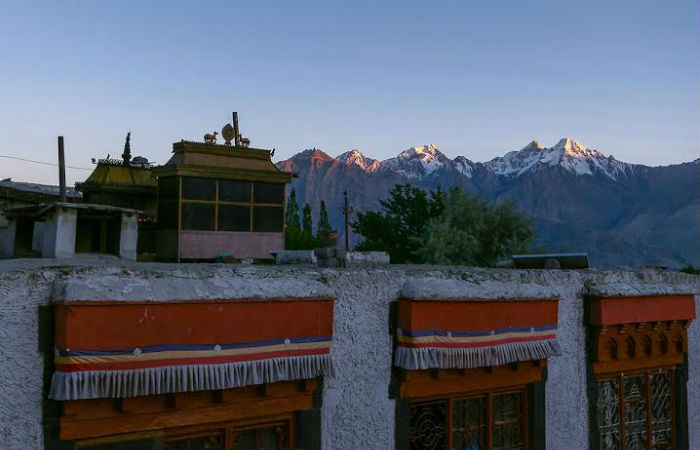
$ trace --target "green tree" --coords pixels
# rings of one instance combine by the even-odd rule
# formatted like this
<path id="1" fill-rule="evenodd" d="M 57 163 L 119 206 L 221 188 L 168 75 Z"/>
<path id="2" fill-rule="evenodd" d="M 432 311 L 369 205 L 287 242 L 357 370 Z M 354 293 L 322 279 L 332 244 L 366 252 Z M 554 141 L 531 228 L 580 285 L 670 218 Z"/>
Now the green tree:
<path id="1" fill-rule="evenodd" d="M 444 196 L 441 190 L 428 193 L 420 189 L 407 184 L 394 186 L 389 195 L 389 199 L 380 201 L 380 210 L 375 212 L 358 213 L 358 218 L 352 225 L 353 231 L 363 237 L 364 241 L 355 247 L 359 250 L 380 250 L 387 251 L 393 263 L 399 263 L 422 262 L 422 258 L 416 251 L 420 237 L 424 236 L 429 220 L 433 217 L 439 216 L 444 208 Z"/>
<path id="2" fill-rule="evenodd" d="M 309 205 L 306 203 L 302 211 L 302 223 L 301 242 L 301 246 L 305 249 L 314 249 L 315 239 L 313 234 L 312 225 L 312 220 L 311 209 Z"/>
<path id="3" fill-rule="evenodd" d="M 494 266 L 499 260 L 509 257 L 513 254 L 527 251 L 534 239 L 534 233 L 529 218 L 515 209 L 514 203 L 504 202 L 496 206 L 488 203 L 482 199 L 469 195 L 458 188 L 453 188 L 446 197 L 444 210 L 440 215 L 431 219 L 427 226 L 425 235 L 420 239 L 413 240 L 416 246 L 414 251 L 425 263 L 444 264 L 457 264 L 479 266 Z"/>
<path id="4" fill-rule="evenodd" d="M 390 193 L 389 198 L 380 202 L 380 210 L 372 212 L 359 213 L 357 221 L 352 225 L 353 231 L 363 237 L 364 241 L 357 246 L 357 250 L 387 250 L 393 263 L 461 264 L 483 266 L 493 266 L 499 259 L 527 250 L 534 237 L 530 220 L 515 209 L 512 203 L 506 202 L 496 206 L 476 197 L 470 196 L 457 187 L 446 193 L 439 188 L 435 191 L 426 192 L 410 185 L 397 185 Z"/>
<path id="5" fill-rule="evenodd" d="M 331 226 L 329 220 L 325 202 L 322 200 L 320 203 L 320 211 L 319 216 L 318 231 L 326 231 L 331 230 Z"/>
<path id="6" fill-rule="evenodd" d="M 296 198 L 296 193 L 294 189 L 292 189 L 287 204 L 285 215 L 285 249 L 294 250 L 300 249 L 302 238 L 302 233 L 299 220 L 299 207 Z"/>

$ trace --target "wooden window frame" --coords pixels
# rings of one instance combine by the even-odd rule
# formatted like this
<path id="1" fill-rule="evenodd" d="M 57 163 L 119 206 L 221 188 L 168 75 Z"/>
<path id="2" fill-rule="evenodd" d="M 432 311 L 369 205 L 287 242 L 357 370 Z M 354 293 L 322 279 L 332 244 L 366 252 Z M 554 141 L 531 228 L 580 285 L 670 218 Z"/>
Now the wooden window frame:
<path id="1" fill-rule="evenodd" d="M 493 389 L 486 389 L 453 394 L 448 396 L 432 396 L 416 398 L 411 398 L 411 404 L 428 402 L 441 400 L 446 402 L 446 415 L 447 421 L 445 429 L 446 437 L 445 441 L 447 449 L 452 449 L 453 443 L 453 419 L 452 415 L 454 402 L 477 397 L 486 397 L 486 411 L 485 415 L 486 423 L 486 450 L 493 448 L 493 401 L 495 396 L 519 393 L 521 397 L 520 409 L 523 450 L 530 450 L 529 422 L 529 405 L 531 400 L 528 385 L 516 385 L 518 386 L 505 387 Z"/>
<path id="2" fill-rule="evenodd" d="M 620 449 L 623 450 L 627 449 L 626 434 L 624 380 L 630 377 L 640 375 L 645 375 L 646 413 L 647 450 L 653 450 L 652 443 L 652 438 L 651 421 L 652 417 L 651 386 L 651 375 L 666 371 L 670 371 L 669 382 L 669 387 L 671 394 L 670 405 L 671 415 L 671 448 L 676 449 L 676 436 L 675 429 L 677 421 L 676 412 L 676 371 L 680 367 L 677 365 L 666 365 L 632 370 L 625 372 L 609 372 L 596 377 L 598 383 L 609 380 L 619 379 L 620 384 L 619 389 L 619 402 L 618 406 L 619 410 L 620 434 Z M 598 429 L 599 426 L 597 422 L 594 426 Z"/>
<path id="3" fill-rule="evenodd" d="M 165 430 L 164 443 L 164 448 L 167 449 L 167 443 L 190 438 L 204 437 L 219 432 L 223 437 L 223 448 L 227 450 L 232 448 L 235 442 L 235 437 L 237 432 L 246 431 L 253 429 L 259 429 L 279 425 L 286 425 L 288 432 L 288 448 L 294 448 L 296 443 L 295 428 L 295 413 L 287 413 L 278 415 L 253 419 L 248 419 L 195 426 L 192 426 Z"/>
<path id="4" fill-rule="evenodd" d="M 215 200 L 205 200 L 185 199 L 182 184 L 184 178 L 199 178 L 197 177 L 188 177 L 178 176 L 179 181 L 178 204 L 178 231 L 212 231 L 217 232 L 221 231 L 232 232 L 228 230 L 219 230 L 218 219 L 218 215 L 219 205 L 232 206 L 243 206 L 249 208 L 250 220 L 248 231 L 236 231 L 239 232 L 259 233 L 254 230 L 254 207 L 281 207 L 282 217 L 281 231 L 272 233 L 284 233 L 285 224 L 284 221 L 284 202 L 286 191 L 285 183 L 278 183 L 263 181 L 250 181 L 250 202 L 244 202 L 227 201 L 219 199 L 219 179 L 214 179 L 215 185 Z M 183 230 L 182 223 L 182 205 L 187 203 L 207 204 L 214 206 L 214 230 Z M 277 184 L 281 185 L 283 192 L 281 203 L 267 203 L 255 202 L 255 183 Z"/>

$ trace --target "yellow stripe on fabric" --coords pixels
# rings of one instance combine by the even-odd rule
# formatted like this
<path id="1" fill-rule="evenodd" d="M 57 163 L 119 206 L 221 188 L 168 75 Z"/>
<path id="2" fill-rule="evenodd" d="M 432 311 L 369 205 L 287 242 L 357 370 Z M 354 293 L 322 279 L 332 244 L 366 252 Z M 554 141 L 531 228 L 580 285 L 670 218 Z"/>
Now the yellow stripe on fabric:
<path id="1" fill-rule="evenodd" d="M 97 355 L 67 356 L 55 356 L 55 364 L 78 364 L 93 363 L 147 361 L 155 360 L 212 357 L 232 356 L 293 350 L 316 349 L 331 348 L 331 341 L 320 342 L 285 344 L 257 347 L 233 349 L 188 351 L 170 351 L 123 355 Z"/>
<path id="2" fill-rule="evenodd" d="M 479 336 L 464 336 L 460 337 L 450 336 L 430 336 L 414 337 L 401 335 L 397 338 L 399 342 L 412 343 L 467 343 L 490 342 L 516 338 L 548 336 L 553 334 L 556 335 L 556 330 L 542 330 L 544 331 L 526 332 L 513 332 L 495 335 Z"/>

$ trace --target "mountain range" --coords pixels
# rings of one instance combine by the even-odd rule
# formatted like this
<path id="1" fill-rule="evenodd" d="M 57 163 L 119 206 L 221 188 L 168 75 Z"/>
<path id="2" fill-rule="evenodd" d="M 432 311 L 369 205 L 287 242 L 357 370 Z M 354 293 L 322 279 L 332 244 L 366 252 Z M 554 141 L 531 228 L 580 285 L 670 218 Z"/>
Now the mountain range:
<path id="1" fill-rule="evenodd" d="M 533 218 L 537 236 L 536 246 L 551 251 L 587 251 L 594 267 L 654 265 L 672 267 L 700 264 L 700 159 L 682 164 L 654 167 L 622 162 L 569 138 L 564 138 L 549 148 L 534 140 L 524 147 L 487 162 L 474 162 L 463 156 L 450 159 L 433 145 L 413 146 L 392 158 L 381 161 L 365 156 L 357 149 L 332 157 L 318 149 L 306 150 L 276 164 L 279 168 L 296 174 L 291 186 L 296 191 L 299 204 L 309 203 L 316 219 L 320 200 L 326 201 L 332 226 L 344 232 L 342 211 L 343 192 L 347 191 L 354 213 L 376 209 L 380 202 L 397 183 L 409 183 L 425 189 L 459 187 L 496 203 L 511 199 L 522 212 Z M 351 235 L 351 242 L 358 242 L 358 238 Z"/>

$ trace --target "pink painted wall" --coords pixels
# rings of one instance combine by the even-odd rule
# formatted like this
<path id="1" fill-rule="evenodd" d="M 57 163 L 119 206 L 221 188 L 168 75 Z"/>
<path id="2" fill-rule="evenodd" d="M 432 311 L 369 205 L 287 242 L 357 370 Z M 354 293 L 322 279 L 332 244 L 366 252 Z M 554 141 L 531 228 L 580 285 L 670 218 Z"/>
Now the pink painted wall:
<path id="1" fill-rule="evenodd" d="M 214 258 L 221 253 L 232 253 L 235 258 L 271 258 L 270 251 L 284 249 L 284 233 L 278 233 L 240 232 L 180 231 L 180 257 L 184 259 L 207 259 Z"/>

